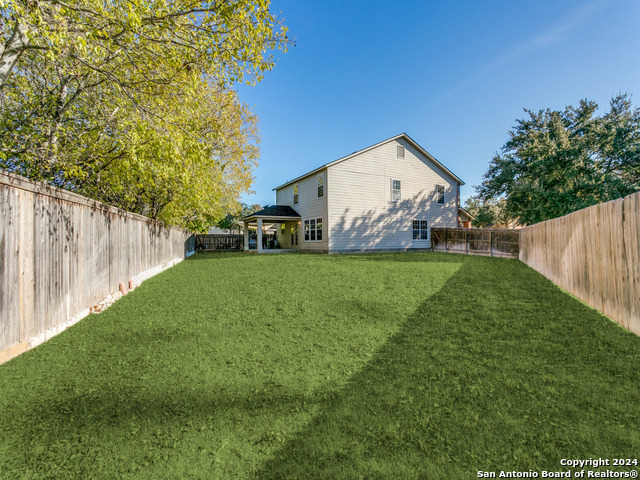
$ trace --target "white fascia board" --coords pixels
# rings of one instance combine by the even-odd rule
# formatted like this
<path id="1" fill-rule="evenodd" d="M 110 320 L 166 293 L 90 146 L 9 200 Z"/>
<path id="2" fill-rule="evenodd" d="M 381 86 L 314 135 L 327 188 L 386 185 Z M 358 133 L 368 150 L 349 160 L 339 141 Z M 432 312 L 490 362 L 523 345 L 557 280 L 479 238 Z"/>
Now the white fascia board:
<path id="1" fill-rule="evenodd" d="M 430 154 L 422 147 L 404 132 L 400 134 L 358 151 L 323 165 L 311 171 L 272 189 L 272 191 L 276 191 L 299 181 L 307 177 L 317 173 L 327 168 L 378 147 L 388 142 L 396 140 L 400 138 L 404 138 L 424 155 L 453 179 L 461 185 L 465 184 L 463 181 Z"/>

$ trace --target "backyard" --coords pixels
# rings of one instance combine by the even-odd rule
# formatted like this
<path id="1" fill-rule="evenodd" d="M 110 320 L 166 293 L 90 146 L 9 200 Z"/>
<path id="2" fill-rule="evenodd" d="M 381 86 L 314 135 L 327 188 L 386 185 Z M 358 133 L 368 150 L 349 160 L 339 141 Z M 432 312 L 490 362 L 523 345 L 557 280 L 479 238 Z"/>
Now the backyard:
<path id="1" fill-rule="evenodd" d="M 560 459 L 637 458 L 640 447 L 640 339 L 566 293 L 517 260 L 432 253 L 356 255 L 301 255 L 198 254 L 148 281 L 102 313 L 93 315 L 34 350 L 0 366 L 0 478 L 477 478 L 477 471 L 568 470 L 560 465 Z"/>

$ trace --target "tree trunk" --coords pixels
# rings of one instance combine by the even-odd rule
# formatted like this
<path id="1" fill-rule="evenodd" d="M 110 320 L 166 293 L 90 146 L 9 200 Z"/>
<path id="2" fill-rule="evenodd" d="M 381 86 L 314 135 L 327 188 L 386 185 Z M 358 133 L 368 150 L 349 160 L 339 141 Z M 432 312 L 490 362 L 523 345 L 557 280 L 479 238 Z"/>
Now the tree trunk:
<path id="1" fill-rule="evenodd" d="M 29 41 L 25 31 L 25 27 L 17 21 L 16 21 L 11 35 L 7 41 L 2 47 L 2 51 L 0 53 L 0 93 L 1 93 L 12 71 L 16 65 L 22 53 L 28 45 Z"/>
<path id="2" fill-rule="evenodd" d="M 63 116 L 67 108 L 68 86 L 69 78 L 64 76 L 61 80 L 60 90 L 55 104 L 52 122 L 49 128 L 46 150 L 47 154 L 46 161 L 49 172 L 53 172 L 58 161 L 58 132 L 62 124 Z"/>

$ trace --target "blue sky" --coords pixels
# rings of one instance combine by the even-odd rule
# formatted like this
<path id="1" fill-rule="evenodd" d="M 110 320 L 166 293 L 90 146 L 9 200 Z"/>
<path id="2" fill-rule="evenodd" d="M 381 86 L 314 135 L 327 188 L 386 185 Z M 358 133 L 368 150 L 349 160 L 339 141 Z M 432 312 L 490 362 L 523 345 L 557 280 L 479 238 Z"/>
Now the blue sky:
<path id="1" fill-rule="evenodd" d="M 275 204 L 274 187 L 326 163 L 404 131 L 467 183 L 462 188 L 462 201 L 474 193 L 473 186 L 479 184 L 491 158 L 508 139 L 508 130 L 525 114 L 522 109 L 561 109 L 584 98 L 596 101 L 604 111 L 611 97 L 620 92 L 631 92 L 634 104 L 640 105 L 640 0 L 544 1 L 396 1 L 272 0 L 272 12 L 279 12 L 297 45 L 285 53 L 276 53 L 276 67 L 255 87 L 239 86 L 240 97 L 260 118 L 261 158 L 255 173 L 254 194 L 243 196 L 243 202 L 264 204 Z"/>

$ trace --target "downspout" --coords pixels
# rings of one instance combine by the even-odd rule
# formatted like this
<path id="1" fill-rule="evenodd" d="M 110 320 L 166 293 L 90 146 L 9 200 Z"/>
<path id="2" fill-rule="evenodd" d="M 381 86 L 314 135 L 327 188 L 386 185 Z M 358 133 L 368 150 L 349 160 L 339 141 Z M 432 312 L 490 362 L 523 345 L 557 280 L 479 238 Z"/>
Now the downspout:
<path id="1" fill-rule="evenodd" d="M 324 195 L 326 210 L 326 217 L 325 221 L 326 227 L 327 249 L 327 253 L 331 253 L 331 228 L 332 224 L 331 219 L 332 219 L 329 207 L 329 198 L 328 194 L 329 190 L 329 168 L 326 168 L 325 172 L 324 185 Z"/>

